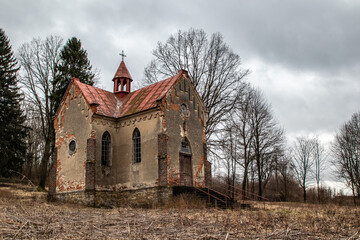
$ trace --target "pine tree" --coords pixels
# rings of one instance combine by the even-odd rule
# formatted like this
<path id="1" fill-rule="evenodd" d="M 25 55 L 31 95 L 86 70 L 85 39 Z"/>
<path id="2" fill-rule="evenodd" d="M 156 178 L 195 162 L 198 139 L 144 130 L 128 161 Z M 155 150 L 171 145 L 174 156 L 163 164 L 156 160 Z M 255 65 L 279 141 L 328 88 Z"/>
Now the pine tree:
<path id="1" fill-rule="evenodd" d="M 4 31 L 0 28 L 0 175 L 7 177 L 12 170 L 16 171 L 20 170 L 25 159 L 26 149 L 25 139 L 27 135 L 27 129 L 25 126 L 25 117 L 20 105 L 23 99 L 22 95 L 19 91 L 17 75 L 18 68 L 17 66 L 17 62 L 13 54 L 9 40 Z"/>
<path id="2" fill-rule="evenodd" d="M 57 68 L 58 72 L 54 82 L 54 94 L 53 92 L 54 109 L 53 110 L 55 114 L 64 95 L 72 77 L 76 77 L 82 82 L 90 85 L 94 85 L 95 75 L 92 71 L 92 67 L 89 60 L 88 61 L 87 51 L 82 48 L 81 43 L 82 42 L 75 37 L 71 37 L 66 43 L 62 49 L 60 55 L 60 63 Z"/>

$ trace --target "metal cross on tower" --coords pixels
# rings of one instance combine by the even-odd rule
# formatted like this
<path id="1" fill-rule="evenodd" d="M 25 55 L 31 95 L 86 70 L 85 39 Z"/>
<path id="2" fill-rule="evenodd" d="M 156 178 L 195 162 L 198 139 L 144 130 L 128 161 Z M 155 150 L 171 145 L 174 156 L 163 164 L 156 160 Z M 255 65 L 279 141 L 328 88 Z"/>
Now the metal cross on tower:
<path id="1" fill-rule="evenodd" d="M 123 52 L 118 55 L 122 56 L 122 61 L 124 61 L 124 57 L 126 57 L 125 53 L 124 55 L 124 50 L 121 51 Z"/>

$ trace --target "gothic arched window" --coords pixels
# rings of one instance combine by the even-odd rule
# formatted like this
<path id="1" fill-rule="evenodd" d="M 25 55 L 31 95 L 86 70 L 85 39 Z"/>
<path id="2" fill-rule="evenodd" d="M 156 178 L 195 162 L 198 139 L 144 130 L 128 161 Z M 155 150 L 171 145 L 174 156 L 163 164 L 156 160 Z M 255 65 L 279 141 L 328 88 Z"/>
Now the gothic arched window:
<path id="1" fill-rule="evenodd" d="M 189 142 L 187 139 L 188 138 L 183 138 L 181 143 L 180 152 L 180 153 L 184 154 L 191 155 L 190 143 Z"/>
<path id="2" fill-rule="evenodd" d="M 106 166 L 110 166 L 111 154 L 111 138 L 109 132 L 105 131 L 102 137 L 102 144 L 101 161 L 101 165 Z"/>
<path id="3" fill-rule="evenodd" d="M 132 146 L 133 154 L 133 163 L 137 163 L 141 162 L 141 140 L 140 131 L 136 127 L 134 131 L 133 134 L 132 138 L 133 148 Z"/>

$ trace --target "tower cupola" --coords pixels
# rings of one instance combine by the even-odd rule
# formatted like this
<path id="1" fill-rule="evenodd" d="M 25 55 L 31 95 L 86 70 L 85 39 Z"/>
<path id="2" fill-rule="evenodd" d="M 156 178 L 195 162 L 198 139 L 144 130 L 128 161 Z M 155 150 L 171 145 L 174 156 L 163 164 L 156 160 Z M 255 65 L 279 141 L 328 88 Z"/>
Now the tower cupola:
<path id="1" fill-rule="evenodd" d="M 125 64 L 123 59 L 118 69 L 115 74 L 114 79 L 113 77 L 114 87 L 114 93 L 115 93 L 117 97 L 121 98 L 125 96 L 131 92 L 131 82 L 133 81 L 130 74 L 127 69 L 126 65 Z"/>

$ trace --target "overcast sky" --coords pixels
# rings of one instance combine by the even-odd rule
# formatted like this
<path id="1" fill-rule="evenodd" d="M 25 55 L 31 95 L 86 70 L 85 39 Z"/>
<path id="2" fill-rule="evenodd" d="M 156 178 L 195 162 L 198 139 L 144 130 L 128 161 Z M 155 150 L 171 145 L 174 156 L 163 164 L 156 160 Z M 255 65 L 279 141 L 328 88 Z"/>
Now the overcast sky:
<path id="1" fill-rule="evenodd" d="M 56 1 L 0 0 L 0 27 L 4 29 L 11 42 L 15 53 L 21 44 L 31 41 L 35 37 L 45 38 L 50 35 L 60 35 L 65 41 L 73 35 L 80 39 L 87 52 L 92 65 L 101 72 L 99 86 L 112 92 L 112 78 L 121 60 L 119 54 L 123 49 L 127 57 L 125 61 L 134 81 L 142 81 L 144 67 L 149 63 L 152 57 L 151 53 L 158 41 L 164 42 L 173 33 L 191 28 L 202 28 L 210 35 L 215 32 L 219 32 L 224 36 L 224 40 L 242 59 L 244 68 L 249 68 L 252 72 L 246 80 L 262 90 L 271 104 L 276 118 L 286 130 L 289 139 L 303 135 L 318 135 L 325 143 L 331 141 L 336 130 L 356 112 L 360 111 L 360 0 L 312 0 L 284 1 L 280 0 L 196 1 L 185 0 L 179 1 L 164 0 L 122 1 L 84 1 L 68 0 Z"/>

